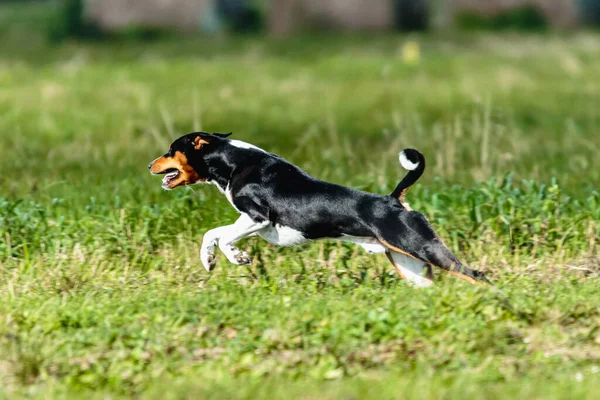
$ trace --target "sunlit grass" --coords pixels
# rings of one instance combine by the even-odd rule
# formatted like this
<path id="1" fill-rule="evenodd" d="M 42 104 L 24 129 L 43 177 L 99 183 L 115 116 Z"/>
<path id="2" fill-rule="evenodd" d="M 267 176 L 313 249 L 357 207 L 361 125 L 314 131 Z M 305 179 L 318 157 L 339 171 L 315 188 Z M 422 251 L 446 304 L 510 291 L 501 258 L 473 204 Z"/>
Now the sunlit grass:
<path id="1" fill-rule="evenodd" d="M 589 397 L 597 392 L 600 363 L 599 240 L 600 215 L 599 114 L 600 66 L 597 35 L 549 36 L 497 36 L 302 38 L 285 42 L 247 38 L 180 38 L 151 43 L 69 43 L 53 48 L 36 39 L 27 46 L 14 31 L 0 46 L 0 222 L 0 391 L 9 396 L 68 397 L 139 394 L 148 397 L 212 397 L 397 398 L 482 397 L 495 398 Z M 237 214 L 213 187 L 196 186 L 165 193 L 146 167 L 178 135 L 199 129 L 234 132 L 234 136 L 280 154 L 320 178 L 377 193 L 389 193 L 403 175 L 396 153 L 407 146 L 422 150 L 428 161 L 426 174 L 407 196 L 412 207 L 424 213 L 459 257 L 487 274 L 497 284 L 492 288 L 473 287 L 442 274 L 432 289 L 415 291 L 398 278 L 384 256 L 370 256 L 353 245 L 322 241 L 298 248 L 277 248 L 255 238 L 241 243 L 255 258 L 251 267 L 233 267 L 220 253 L 216 271 L 208 275 L 199 264 L 198 251 L 204 231 L 231 222 Z M 402 48 L 418 45 L 419 57 L 407 62 Z"/>

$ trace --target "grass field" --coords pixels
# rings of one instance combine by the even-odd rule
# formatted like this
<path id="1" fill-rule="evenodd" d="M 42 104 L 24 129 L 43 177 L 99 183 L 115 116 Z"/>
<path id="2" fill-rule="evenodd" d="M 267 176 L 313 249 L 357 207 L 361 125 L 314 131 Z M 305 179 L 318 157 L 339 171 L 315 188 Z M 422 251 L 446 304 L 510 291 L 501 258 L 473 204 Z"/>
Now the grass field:
<path id="1" fill-rule="evenodd" d="M 173 38 L 151 43 L 130 42 L 48 45 L 21 26 L 0 33 L 0 106 L 0 396 L 46 398 L 80 397 L 209 398 L 529 398 L 594 398 L 600 387 L 600 260 L 598 256 L 600 217 L 600 35 L 585 33 L 558 36 L 480 35 L 314 37 L 280 41 L 251 38 Z M 429 160 L 426 174 L 407 196 L 413 208 L 425 214 L 458 257 L 484 272 L 497 284 L 492 288 L 475 287 L 439 274 L 434 288 L 415 291 L 401 281 L 383 256 L 370 256 L 349 243 L 321 242 L 298 248 L 275 248 L 255 238 L 241 243 L 255 258 L 252 268 L 231 266 L 221 254 L 215 273 L 205 273 L 197 255 L 204 231 L 234 221 L 236 213 L 214 187 L 198 186 L 165 192 L 147 170 L 148 162 L 165 152 L 172 138 L 196 129 L 234 132 L 234 136 L 281 155 L 320 178 L 377 193 L 389 193 L 404 173 L 397 161 L 398 150 L 418 147 Z M 408 40 L 420 44 L 420 58 L 410 63 L 403 51 Z M 0 22 L 14 20 L 8 9 L 0 8 Z"/>

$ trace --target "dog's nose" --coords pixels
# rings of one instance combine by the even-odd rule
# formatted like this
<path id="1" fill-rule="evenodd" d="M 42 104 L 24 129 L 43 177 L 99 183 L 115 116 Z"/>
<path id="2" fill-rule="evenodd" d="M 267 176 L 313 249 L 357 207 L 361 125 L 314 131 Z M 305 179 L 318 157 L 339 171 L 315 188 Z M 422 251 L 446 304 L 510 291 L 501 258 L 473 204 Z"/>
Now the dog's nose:
<path id="1" fill-rule="evenodd" d="M 152 165 L 152 162 L 148 164 L 148 168 L 151 169 Z"/>

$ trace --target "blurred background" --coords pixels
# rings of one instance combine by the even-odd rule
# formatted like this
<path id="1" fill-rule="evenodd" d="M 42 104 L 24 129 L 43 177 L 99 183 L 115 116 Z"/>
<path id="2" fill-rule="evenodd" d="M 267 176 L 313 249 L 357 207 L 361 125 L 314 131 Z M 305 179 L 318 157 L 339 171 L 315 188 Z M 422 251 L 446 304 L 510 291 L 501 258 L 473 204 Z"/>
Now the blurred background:
<path id="1" fill-rule="evenodd" d="M 34 168 L 38 177 L 54 182 L 58 173 L 73 174 L 88 165 L 84 173 L 94 180 L 116 172 L 101 170 L 106 162 L 121 164 L 118 174 L 139 173 L 137 168 L 178 135 L 196 129 L 239 132 L 241 138 L 291 156 L 311 172 L 373 190 L 387 190 L 388 181 L 395 181 L 398 173 L 394 154 L 400 147 L 413 146 L 424 150 L 433 170 L 424 181 L 431 184 L 435 177 L 466 184 L 514 173 L 519 178 L 547 181 L 555 177 L 582 194 L 599 178 L 597 163 L 599 116 L 595 108 L 598 95 L 600 0 L 47 0 L 0 0 L 0 110 L 4 115 L 0 127 L 4 147 L 20 155 L 17 160 L 5 160 L 7 167 L 23 160 L 42 160 L 51 148 L 51 168 Z M 372 153 L 380 153 L 387 162 L 378 168 L 379 182 L 372 182 L 374 173 L 357 167 L 360 163 L 373 162 Z M 27 186 L 8 179 L 4 184 L 17 194 Z M 36 136 L 36 144 L 23 145 L 18 138 Z M 129 149 L 123 144 L 140 139 L 139 145 Z"/>
<path id="2" fill-rule="evenodd" d="M 599 178 L 595 153 L 598 149 L 598 114 L 594 108 L 598 93 L 600 0 L 60 0 L 0 0 L 0 109 L 5 114 L 0 124 L 4 148 L 21 152 L 20 160 L 41 158 L 49 148 L 65 156 L 53 158 L 51 170 L 71 174 L 86 163 L 100 169 L 108 154 L 120 163 L 147 164 L 132 157 L 118 158 L 125 149 L 110 140 L 135 140 L 141 135 L 146 144 L 133 150 L 153 155 L 176 135 L 195 129 L 239 131 L 243 138 L 287 154 L 294 153 L 310 172 L 313 165 L 326 165 L 318 169 L 324 179 L 347 179 L 340 166 L 354 172 L 352 160 L 366 162 L 373 152 L 381 152 L 391 161 L 378 170 L 382 181 L 397 179 L 394 151 L 409 144 L 425 151 L 433 171 L 426 179 L 441 177 L 464 183 L 515 173 L 518 178 L 566 180 L 577 192 Z M 9 133 L 17 131 L 24 137 L 37 136 L 39 145 L 24 146 Z M 24 186 L 7 179 L 6 185 L 17 192 Z M 63 167 L 74 156 L 73 149 L 86 156 Z M 350 175 L 363 185 L 361 169 Z M 309 149 L 325 144 L 321 156 Z M 40 167 L 40 178 L 52 171 Z M 367 150 L 351 152 L 358 145 Z M 533 149 L 541 152 L 532 159 Z"/>
<path id="3" fill-rule="evenodd" d="M 346 32 L 367 31 L 371 32 L 410 31 L 420 31 L 450 28 L 502 30 L 500 29 L 537 30 L 553 28 L 561 29 L 596 25 L 600 24 L 600 1 L 594 0 L 352 0 L 108 0 L 0 0 L 2 6 L 27 7 L 31 12 L 30 17 L 34 17 L 36 8 L 45 15 L 46 22 L 39 20 L 47 31 L 49 38 L 59 40 L 69 37 L 90 38 L 105 38 L 116 35 L 147 37 L 170 31 L 215 33 L 224 32 L 263 32 L 273 35 L 282 36 L 309 31 Z M 11 22 L 3 21 L 3 26 Z"/>

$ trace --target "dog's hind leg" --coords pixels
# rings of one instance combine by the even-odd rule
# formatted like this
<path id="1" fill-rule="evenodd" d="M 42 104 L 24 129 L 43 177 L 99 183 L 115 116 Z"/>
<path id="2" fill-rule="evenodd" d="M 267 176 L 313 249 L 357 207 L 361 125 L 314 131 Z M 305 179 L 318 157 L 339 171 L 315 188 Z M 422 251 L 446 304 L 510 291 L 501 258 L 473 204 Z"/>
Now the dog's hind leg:
<path id="1" fill-rule="evenodd" d="M 411 210 L 401 215 L 398 225 L 381 224 L 376 236 L 381 243 L 389 249 L 395 252 L 400 253 L 441 269 L 470 283 L 491 284 L 482 272 L 474 270 L 462 264 L 454 254 L 446 247 L 435 233 L 424 216 Z"/>
<path id="2" fill-rule="evenodd" d="M 491 283 L 482 272 L 473 269 L 461 263 L 452 252 L 448 249 L 440 242 L 436 242 L 427 248 L 427 259 L 430 260 L 430 264 L 438 267 L 444 271 L 456 277 L 464 280 L 472 284 L 482 284 L 487 285 Z"/>
<path id="3" fill-rule="evenodd" d="M 382 243 L 388 247 L 393 253 L 406 254 L 406 258 L 414 257 L 415 261 L 425 263 L 431 266 L 435 266 L 452 275 L 473 284 L 482 284 L 486 285 L 491 283 L 482 272 L 470 268 L 462 264 L 441 242 L 437 241 L 428 243 L 419 251 L 415 251 L 414 255 L 399 248 L 385 241 L 380 239 Z M 431 274 L 431 270 L 427 273 Z"/>
<path id="4" fill-rule="evenodd" d="M 419 288 L 431 286 L 433 283 L 433 278 L 430 266 L 421 261 L 404 254 L 394 251 L 389 251 L 385 254 L 394 266 L 401 277 L 408 281 L 409 284 Z"/>

